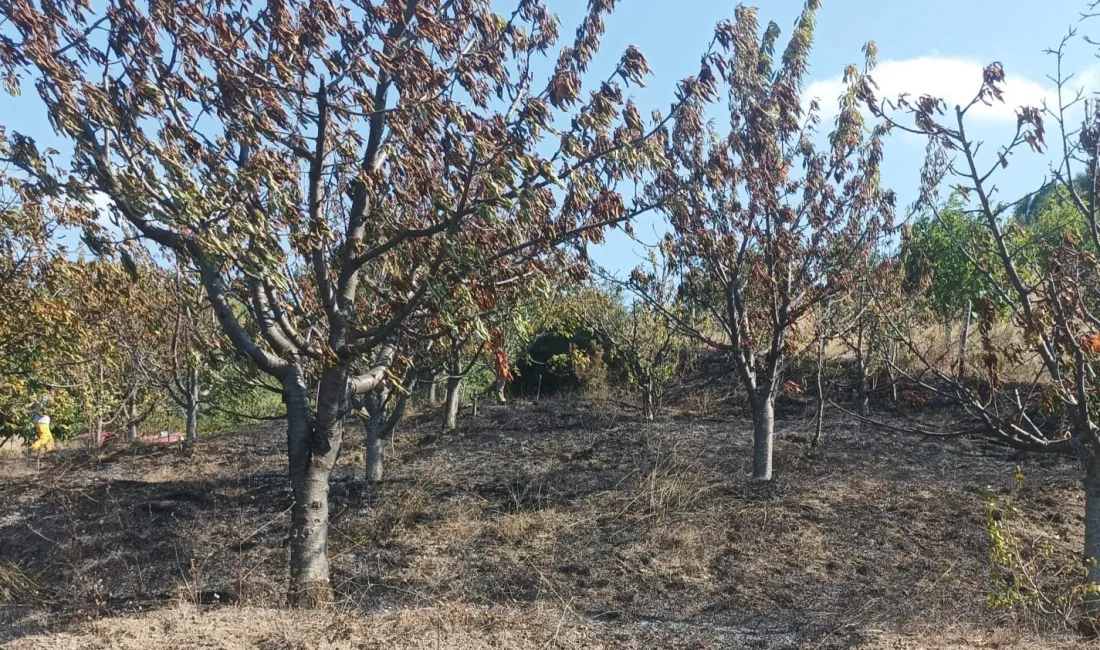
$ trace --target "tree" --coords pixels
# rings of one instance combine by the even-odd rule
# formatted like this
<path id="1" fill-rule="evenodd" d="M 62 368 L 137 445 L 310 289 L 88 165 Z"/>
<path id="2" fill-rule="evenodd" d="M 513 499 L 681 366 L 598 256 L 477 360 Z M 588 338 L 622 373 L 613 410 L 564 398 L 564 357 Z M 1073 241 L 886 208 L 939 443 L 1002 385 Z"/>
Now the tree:
<path id="1" fill-rule="evenodd" d="M 209 395 L 214 383 L 227 369 L 231 361 L 223 350 L 225 346 L 213 314 L 205 300 L 202 286 L 179 268 L 172 277 L 162 269 L 151 266 L 146 268 L 142 284 L 147 302 L 152 301 L 161 318 L 168 321 L 158 324 L 162 332 L 157 345 L 135 350 L 135 355 L 142 372 L 168 401 L 183 411 L 185 419 L 185 439 L 190 445 L 198 441 L 200 407 L 205 397 Z"/>
<path id="2" fill-rule="evenodd" d="M 894 358 L 895 351 L 879 316 L 880 303 L 888 302 L 895 296 L 884 289 L 896 276 L 894 260 L 883 254 L 881 248 L 873 254 L 855 262 L 861 266 L 854 269 L 852 280 L 845 288 L 817 305 L 814 311 L 814 346 L 816 354 L 815 388 L 818 404 L 817 425 L 813 444 L 819 443 L 822 435 L 826 391 L 824 381 L 826 366 L 826 347 L 830 341 L 837 341 L 852 355 L 854 362 L 854 379 L 850 388 L 864 414 L 869 412 L 872 378 L 877 369 L 882 367 L 878 359 Z"/>
<path id="3" fill-rule="evenodd" d="M 8 333 L 0 347 L 5 354 L 0 365 L 0 400 L 5 437 L 27 432 L 33 411 L 39 404 L 47 408 L 59 434 L 63 436 L 85 427 L 94 432 L 97 444 L 103 439 L 104 427 L 113 423 L 123 424 L 131 434 L 157 403 L 146 377 L 139 371 L 138 358 L 155 345 L 157 313 L 151 303 L 136 300 L 135 286 L 121 264 L 103 260 L 70 259 L 60 248 L 29 265 L 23 274 L 15 274 L 3 290 L 9 306 L 0 316 L 0 332 Z"/>
<path id="4" fill-rule="evenodd" d="M 607 378 L 606 338 L 600 330 L 600 324 L 613 322 L 623 313 L 619 296 L 581 277 L 561 278 L 543 287 L 543 291 L 519 306 L 509 326 L 500 329 L 505 334 L 504 348 L 516 367 L 516 374 L 522 385 L 521 391 L 539 396 L 567 388 L 579 388 L 583 390 L 602 388 Z"/>
<path id="5" fill-rule="evenodd" d="M 937 194 L 941 187 L 960 194 L 981 223 L 988 251 L 962 238 L 950 239 L 957 253 L 995 290 L 997 296 L 977 302 L 983 352 L 980 385 L 962 379 L 922 355 L 904 331 L 896 331 L 920 361 L 919 374 L 909 376 L 925 389 L 961 406 L 984 434 L 1005 445 L 1032 452 L 1065 454 L 1079 458 L 1084 469 L 1086 605 L 1093 627 L 1100 609 L 1100 384 L 1100 296 L 1095 289 L 1100 281 L 1100 221 L 1097 217 L 1097 169 L 1100 164 L 1100 119 L 1095 101 L 1069 96 L 1061 69 L 1067 39 L 1054 52 L 1058 61 L 1058 104 L 1047 108 L 1019 107 L 1016 134 L 998 150 L 979 157 L 979 145 L 968 132 L 968 117 L 976 105 L 1002 102 L 1005 71 L 999 62 L 986 67 L 972 101 L 950 108 L 938 97 L 901 98 L 879 107 L 893 127 L 928 137 L 929 153 L 922 176 L 921 203 L 939 217 Z M 1020 225 L 1007 218 L 1012 205 L 996 203 L 995 175 L 1022 149 L 1045 150 L 1048 123 L 1053 123 L 1061 150 L 1050 167 L 1053 174 L 1076 217 L 1066 220 L 1060 237 L 1027 237 L 1020 243 Z M 1013 336 L 990 337 L 998 302 L 1010 307 Z M 1085 117 L 1079 129 L 1071 122 L 1070 111 L 1083 104 Z M 1080 164 L 1087 182 L 1076 182 Z"/>
<path id="6" fill-rule="evenodd" d="M 443 431 L 454 431 L 457 427 L 461 398 L 461 388 L 462 380 L 479 361 L 481 356 L 484 352 L 484 343 L 475 346 L 464 354 L 464 348 L 468 348 L 472 342 L 469 333 L 462 334 L 457 332 L 452 334 L 447 338 L 446 353 L 442 366 L 446 378 L 444 394 Z"/>
<path id="7" fill-rule="evenodd" d="M 988 277 L 973 266 L 965 255 L 961 254 L 955 242 L 961 242 L 971 255 L 983 250 L 981 261 L 989 268 L 994 268 L 987 253 L 992 253 L 992 245 L 980 220 L 966 211 L 959 197 L 953 197 L 944 207 L 927 213 L 918 218 L 907 233 L 905 256 L 907 280 L 910 285 L 923 287 L 920 295 L 922 303 L 944 329 L 944 351 L 949 352 L 951 324 L 961 318 L 967 318 L 966 309 L 977 301 L 985 299 L 996 299 L 996 288 Z M 1001 279 L 993 276 L 995 283 Z"/>
<path id="8" fill-rule="evenodd" d="M 300 606 L 320 605 L 332 601 L 327 548 L 329 476 L 342 448 L 343 421 L 354 399 L 383 385 L 404 341 L 429 334 L 417 330 L 418 314 L 439 312 L 453 288 L 473 278 L 491 288 L 535 264 L 551 268 L 579 264 L 579 256 L 557 246 L 572 240 L 598 241 L 602 228 L 650 208 L 618 194 L 619 182 L 634 179 L 656 154 L 649 138 L 662 124 L 647 128 L 618 82 L 639 83 L 649 70 L 640 52 L 629 48 L 606 80 L 582 98 L 582 83 L 614 2 L 593 0 L 572 44 L 559 49 L 548 80 L 538 81 L 537 60 L 553 52 L 559 33 L 555 17 L 538 0 L 522 0 L 511 14 L 494 14 L 488 1 L 390 0 L 378 3 L 273 0 L 261 6 L 214 0 L 150 3 L 145 9 L 125 0 L 51 3 L 47 11 L 26 0 L 4 0 L 5 37 L 0 43 L 0 61 L 10 89 L 32 79 L 56 133 L 71 143 L 71 183 L 64 184 L 72 202 L 105 197 L 122 238 L 151 241 L 194 266 L 218 321 L 234 348 L 280 385 L 287 412 L 289 472 L 291 485 L 290 602 Z M 14 160 L 29 177 L 41 178 L 45 155 L 22 154 Z"/>
<path id="9" fill-rule="evenodd" d="M 193 444 L 198 441 L 199 419 L 201 400 L 209 391 L 209 385 L 214 379 L 210 376 L 218 371 L 220 347 L 211 314 L 203 307 L 201 285 L 187 286 L 178 275 L 175 297 L 176 297 L 176 317 L 173 325 L 169 358 L 169 371 L 162 385 L 172 401 L 184 410 L 186 419 L 185 430 L 186 441 Z"/>
<path id="10" fill-rule="evenodd" d="M 1066 193 L 1061 183 L 1057 181 L 1052 181 L 1045 184 L 1037 191 L 1019 200 L 1015 205 L 1013 213 L 1013 218 L 1025 226 L 1033 224 L 1042 214 L 1048 212 L 1054 202 L 1064 197 Z M 1073 181 L 1078 192 L 1088 191 L 1088 176 L 1083 172 L 1078 172 Z"/>
<path id="11" fill-rule="evenodd" d="M 675 117 L 667 157 L 670 163 L 651 184 L 650 195 L 668 218 L 670 230 L 661 247 L 666 264 L 682 276 L 688 289 L 722 334 L 718 337 L 684 318 L 674 319 L 684 331 L 698 341 L 728 355 L 747 394 L 753 421 L 753 478 L 771 480 L 775 397 L 782 383 L 784 363 L 791 351 L 790 335 L 823 301 L 844 290 L 860 260 L 872 252 L 880 229 L 891 225 L 894 195 L 878 186 L 883 130 L 866 128 L 856 102 L 871 90 L 868 72 L 874 61 L 874 45 L 866 47 L 867 67 L 861 72 L 853 66 L 845 71 L 846 89 L 828 146 L 820 150 L 814 140 L 819 117 L 815 100 L 804 113 L 801 95 L 819 2 L 808 1 L 780 60 L 772 62 L 780 30 L 773 22 L 759 36 L 756 10 L 739 6 L 734 23 L 720 24 L 717 38 L 723 52 L 705 57 L 703 73 L 680 88 L 691 99 Z M 707 123 L 708 109 L 723 108 L 729 119 L 729 132 L 721 135 Z"/>
<path id="12" fill-rule="evenodd" d="M 518 338 L 505 336 L 505 330 L 516 333 L 525 330 L 524 316 L 538 296 L 543 294 L 550 279 L 545 268 L 536 266 L 490 286 L 475 280 L 461 287 L 452 295 L 438 327 L 447 345 L 427 351 L 417 365 L 433 375 L 442 367 L 446 374 L 444 409 L 444 431 L 456 429 L 463 380 L 474 371 L 487 368 L 493 374 L 493 388 L 497 403 L 507 403 L 506 388 L 512 379 L 511 360 L 516 350 L 509 352 Z M 574 275 L 586 270 L 581 267 L 574 270 Z"/>
<path id="13" fill-rule="evenodd" d="M 27 181 L 12 159 L 40 155 L 34 143 L 0 126 L 0 442 L 13 437 L 28 437 L 32 434 L 31 421 L 36 405 L 48 401 L 56 435 L 67 435 L 81 424 L 78 402 L 69 391 L 71 382 L 58 378 L 84 361 L 77 344 L 84 332 L 86 320 L 80 313 L 81 296 L 75 280 L 81 278 L 79 262 L 71 259 L 72 250 L 59 241 L 59 235 L 80 228 L 88 216 L 88 210 L 65 200 L 65 190 L 51 178 Z M 48 175 L 56 170 L 42 164 L 39 169 Z"/>
<path id="14" fill-rule="evenodd" d="M 685 356 L 689 351 L 689 343 L 669 318 L 687 319 L 686 309 L 681 299 L 682 295 L 673 275 L 658 265 L 655 256 L 651 256 L 648 266 L 637 267 L 627 282 L 619 282 L 636 294 L 642 293 L 647 299 L 636 299 L 625 305 L 620 291 L 608 289 L 596 293 L 585 319 L 591 323 L 608 354 L 615 369 L 621 373 L 628 386 L 637 393 L 644 421 L 653 422 L 662 409 L 664 397 L 668 387 L 683 367 Z"/>
<path id="15" fill-rule="evenodd" d="M 86 426 L 93 432 L 96 445 L 103 442 L 106 428 L 115 424 L 123 429 L 126 442 L 132 442 L 137 438 L 138 428 L 155 408 L 163 403 L 153 379 L 143 371 L 143 359 L 163 347 L 162 313 L 157 309 L 157 282 L 139 284 L 134 280 L 146 267 L 131 267 L 105 259 L 75 261 L 73 271 L 65 278 L 71 307 L 81 319 L 82 327 L 70 333 L 79 355 L 79 360 L 56 372 L 56 381 L 66 385 L 83 403 Z"/>
<path id="16" fill-rule="evenodd" d="M 855 391 L 861 411 L 865 413 L 869 411 L 869 375 L 872 368 L 875 344 L 879 332 L 877 315 L 872 308 L 873 299 L 870 284 L 873 280 L 873 263 L 861 269 L 860 277 L 856 278 L 856 285 L 848 295 L 839 297 L 848 309 L 838 310 L 828 310 L 829 305 L 822 304 L 820 308 L 826 312 L 826 319 L 847 316 L 851 321 L 849 326 L 835 320 L 830 324 L 836 329 L 835 334 L 855 357 Z M 819 342 L 819 360 L 823 362 L 824 346 L 828 335 L 822 332 Z M 818 387 L 819 407 L 823 405 L 823 391 Z"/>
<path id="17" fill-rule="evenodd" d="M 368 483 L 377 483 L 383 480 L 383 442 L 391 437 L 404 414 L 410 395 L 415 388 L 418 380 L 417 368 L 408 365 L 400 382 L 381 383 L 360 398 L 365 438 L 365 478 Z"/>
<path id="18" fill-rule="evenodd" d="M 80 359 L 72 336 L 80 331 L 82 321 L 76 314 L 67 280 L 72 266 L 66 258 L 67 251 L 55 243 L 55 233 L 68 226 L 73 218 L 60 204 L 48 200 L 25 202 L 21 184 L 6 174 L 0 175 L 0 443 L 14 437 L 30 437 L 33 405 L 49 391 L 60 387 L 52 383 L 57 367 Z M 64 431 L 76 423 L 71 419 L 75 409 L 67 394 L 58 394 L 52 405 L 56 430 Z M 0 130 L 0 157 L 5 157 L 12 152 L 6 135 Z M 64 411 L 69 417 L 60 417 Z"/>

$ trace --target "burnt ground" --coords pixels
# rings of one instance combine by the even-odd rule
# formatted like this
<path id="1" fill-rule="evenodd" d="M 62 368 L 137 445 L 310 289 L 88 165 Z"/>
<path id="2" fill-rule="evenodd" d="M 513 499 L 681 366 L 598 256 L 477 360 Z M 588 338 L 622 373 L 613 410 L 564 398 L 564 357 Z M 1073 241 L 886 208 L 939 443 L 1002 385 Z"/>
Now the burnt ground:
<path id="1" fill-rule="evenodd" d="M 271 423 L 206 437 L 190 455 L 175 447 L 136 446 L 90 454 L 80 450 L 62 450 L 42 460 L 0 457 L 0 644 L 13 648 L 362 648 L 599 647 L 770 648 L 1087 647 L 1071 629 L 1083 507 L 1075 463 L 1055 457 L 1023 456 L 976 439 L 933 440 L 887 432 L 831 412 L 822 449 L 810 449 L 811 408 L 791 401 L 779 410 L 775 484 L 763 488 L 748 480 L 750 428 L 743 415 L 722 419 L 672 414 L 649 426 L 614 401 L 555 400 L 485 407 L 453 434 L 439 436 L 436 413 L 411 417 L 388 450 L 386 482 L 368 490 L 361 484 L 362 444 L 354 428 L 333 482 L 330 551 L 338 603 L 332 613 L 284 610 L 290 503 L 282 425 Z M 986 599 L 1004 583 L 991 578 L 989 516 L 1001 523 L 1022 565 L 1009 584 L 1035 583 L 1038 590 L 1011 606 L 990 609 Z M 951 414 L 928 409 L 906 415 L 928 428 L 951 421 Z M 875 415 L 896 424 L 907 420 L 885 408 Z"/>

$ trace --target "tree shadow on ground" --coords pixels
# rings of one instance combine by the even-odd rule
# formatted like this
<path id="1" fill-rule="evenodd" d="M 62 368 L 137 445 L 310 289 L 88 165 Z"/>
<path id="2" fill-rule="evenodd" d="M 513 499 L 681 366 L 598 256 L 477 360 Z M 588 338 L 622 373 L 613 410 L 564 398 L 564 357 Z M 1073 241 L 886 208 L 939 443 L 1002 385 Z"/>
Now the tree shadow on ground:
<path id="1" fill-rule="evenodd" d="M 284 472 L 277 470 L 222 478 L 196 477 L 191 480 L 148 480 L 103 478 L 123 453 L 128 453 L 130 462 L 149 463 L 151 476 L 155 465 L 173 457 L 170 450 L 115 452 L 97 463 L 80 457 L 81 451 L 49 459 L 57 472 L 44 471 L 12 482 L 0 483 L 0 499 L 6 505 L 0 521 L 0 567 L 20 577 L 27 589 L 6 595 L 1 640 L 17 637 L 46 624 L 53 633 L 78 622 L 182 602 L 201 604 L 231 604 L 245 597 L 269 601 L 280 590 L 285 560 L 286 518 L 281 516 L 291 503 Z"/>

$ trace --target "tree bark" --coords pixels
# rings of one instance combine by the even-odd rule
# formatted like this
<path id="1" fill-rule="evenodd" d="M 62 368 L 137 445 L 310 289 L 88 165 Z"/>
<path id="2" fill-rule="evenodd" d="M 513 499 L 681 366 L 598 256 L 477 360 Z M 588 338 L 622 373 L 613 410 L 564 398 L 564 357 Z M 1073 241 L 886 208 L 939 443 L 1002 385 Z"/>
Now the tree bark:
<path id="1" fill-rule="evenodd" d="M 430 378 L 428 398 L 429 405 L 434 405 L 438 404 L 438 375 L 434 374 Z"/>
<path id="2" fill-rule="evenodd" d="M 292 606 L 304 608 L 326 607 L 333 602 L 327 553 L 329 479 L 342 443 L 342 417 L 347 405 L 348 371 L 342 368 L 330 368 L 323 373 L 318 391 L 317 416 L 311 413 L 306 383 L 297 371 L 292 371 L 284 383 L 284 400 L 287 406 L 288 434 L 288 455 L 293 503 L 291 508 L 289 601 Z"/>
<path id="3" fill-rule="evenodd" d="M 96 412 L 95 446 L 100 447 L 104 441 L 104 427 L 103 414 L 102 393 L 104 382 L 104 377 L 102 359 L 98 361 L 98 370 L 99 382 L 96 389 L 96 405 L 95 403 Z"/>
<path id="4" fill-rule="evenodd" d="M 869 414 L 869 386 L 868 375 L 870 363 L 872 339 L 870 328 L 865 328 L 861 320 L 858 330 L 856 356 L 857 354 L 857 397 L 861 413 L 865 415 Z"/>
<path id="5" fill-rule="evenodd" d="M 1086 591 L 1085 602 L 1086 611 L 1092 631 L 1100 631 L 1100 569 L 1100 459 L 1087 458 L 1085 462 L 1085 515 L 1084 560 L 1086 567 L 1086 584 L 1089 589 Z"/>
<path id="6" fill-rule="evenodd" d="M 826 337 L 821 335 L 818 342 L 816 376 L 816 389 L 818 401 L 814 435 L 811 446 L 816 447 L 820 444 L 823 436 L 823 421 L 825 409 L 825 402 L 823 377 L 826 346 Z"/>
<path id="7" fill-rule="evenodd" d="M 898 382 L 894 368 L 897 359 L 898 343 L 895 342 L 890 345 L 889 352 L 889 362 L 886 364 L 888 376 L 891 383 L 891 396 L 892 402 L 898 402 Z"/>
<path id="8" fill-rule="evenodd" d="M 197 369 L 190 369 L 186 387 L 188 390 L 186 410 L 186 441 L 190 443 L 197 443 L 198 433 L 198 415 L 200 399 L 200 390 Z"/>
<path id="9" fill-rule="evenodd" d="M 136 395 L 129 400 L 127 408 L 128 417 L 127 421 L 126 440 L 127 443 L 133 443 L 138 438 L 138 416 L 137 398 Z"/>
<path id="10" fill-rule="evenodd" d="M 384 434 L 385 423 L 386 418 L 383 409 L 384 398 L 377 389 L 362 397 L 370 418 L 364 424 L 366 449 L 365 462 L 366 482 L 371 483 L 377 483 L 383 480 Z"/>
<path id="11" fill-rule="evenodd" d="M 382 481 L 383 477 L 383 472 L 384 438 L 380 435 L 378 423 L 368 422 L 366 426 L 366 479 L 368 483 L 377 483 Z"/>
<path id="12" fill-rule="evenodd" d="M 197 432 L 198 430 L 198 406 L 195 402 L 191 402 L 187 407 L 185 441 L 189 443 L 193 443 L 197 442 L 198 436 Z"/>
<path id="13" fill-rule="evenodd" d="M 444 430 L 451 431 L 457 428 L 457 419 L 460 399 L 461 371 L 456 362 L 449 370 L 446 387 L 446 391 L 444 415 Z"/>
<path id="14" fill-rule="evenodd" d="M 774 395 L 758 396 L 752 408 L 753 412 L 754 436 L 753 441 L 753 479 L 760 481 L 770 481 L 772 477 L 772 466 L 774 431 Z"/>
<path id="15" fill-rule="evenodd" d="M 656 414 L 656 407 L 654 397 L 654 391 L 652 382 L 645 382 L 642 388 L 642 399 L 643 417 L 646 422 L 654 422 Z"/>
<path id="16" fill-rule="evenodd" d="M 495 384 L 496 400 L 498 404 L 507 404 L 507 383 L 502 379 L 498 379 Z"/>

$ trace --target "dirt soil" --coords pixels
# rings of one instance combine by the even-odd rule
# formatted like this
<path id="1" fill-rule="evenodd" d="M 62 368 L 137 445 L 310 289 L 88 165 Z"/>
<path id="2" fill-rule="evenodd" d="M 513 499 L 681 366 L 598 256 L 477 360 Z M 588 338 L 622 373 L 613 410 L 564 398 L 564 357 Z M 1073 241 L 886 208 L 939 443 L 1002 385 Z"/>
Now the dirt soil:
<path id="1" fill-rule="evenodd" d="M 6 648 L 619 648 L 1042 648 L 1090 647 L 1070 629 L 1073 617 L 1051 610 L 1059 593 L 1070 594 L 1082 544 L 1083 503 L 1076 464 L 1060 458 L 1025 456 L 972 439 L 931 440 L 892 433 L 831 413 L 823 448 L 811 449 L 808 405 L 791 403 L 779 410 L 775 484 L 762 487 L 747 480 L 751 428 L 741 416 L 725 421 L 673 414 L 650 426 L 613 403 L 556 400 L 483 407 L 454 434 L 438 435 L 438 413 L 410 418 L 387 451 L 387 481 L 369 490 L 362 485 L 362 443 L 355 428 L 333 481 L 330 550 L 338 606 L 332 612 L 300 612 L 284 609 L 290 504 L 282 424 L 272 423 L 206 437 L 190 455 L 177 447 L 142 445 L 99 453 L 63 450 L 44 459 L 0 458 L 0 643 Z M 1041 580 L 1042 597 L 991 610 L 986 600 L 1002 583 L 991 577 L 989 520 L 1003 523 L 1031 571 L 1011 580 Z M 951 417 L 933 410 L 910 416 L 933 428 Z M 876 415 L 898 425 L 902 416 L 885 412 Z"/>

